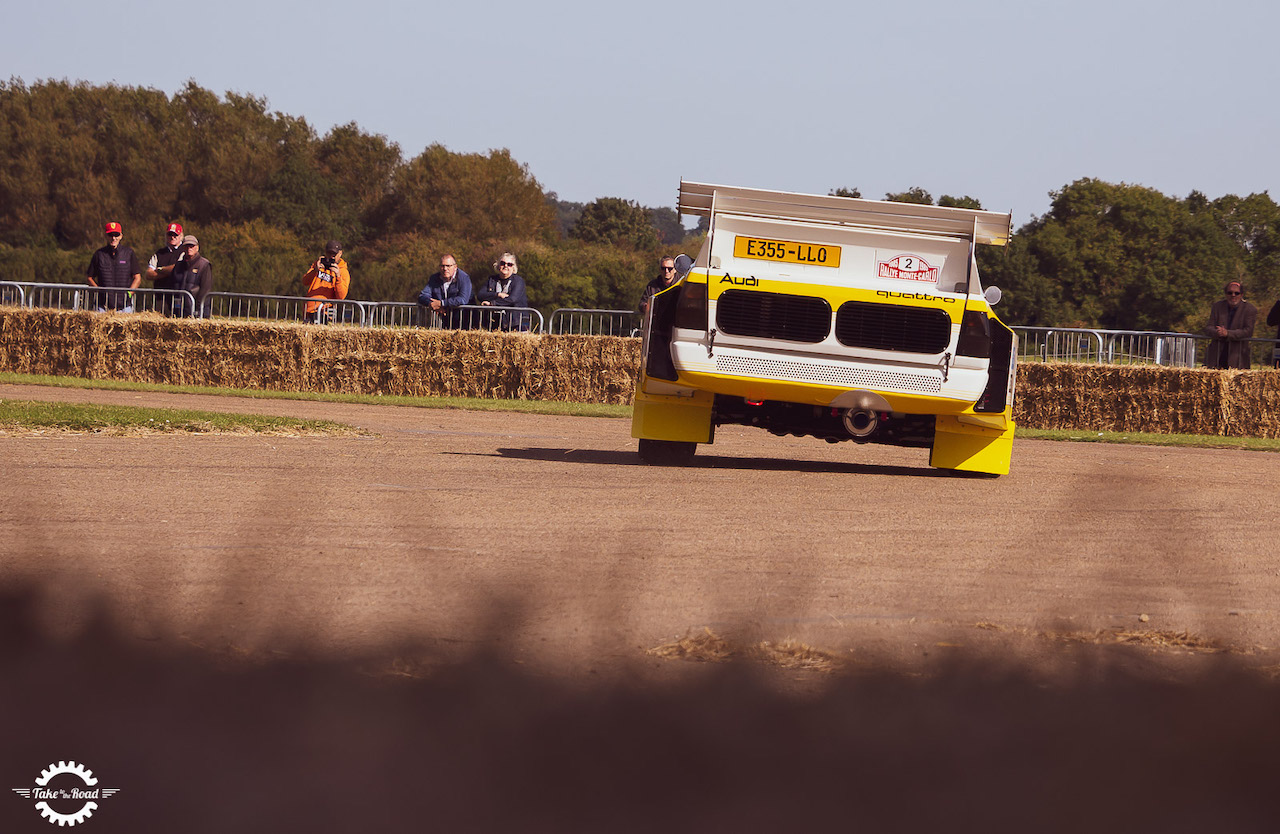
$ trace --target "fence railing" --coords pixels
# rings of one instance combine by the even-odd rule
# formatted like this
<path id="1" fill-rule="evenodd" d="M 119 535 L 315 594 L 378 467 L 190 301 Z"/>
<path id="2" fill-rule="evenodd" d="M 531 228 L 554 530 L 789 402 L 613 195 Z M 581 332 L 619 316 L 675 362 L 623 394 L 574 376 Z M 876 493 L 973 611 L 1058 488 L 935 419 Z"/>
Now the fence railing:
<path id="1" fill-rule="evenodd" d="M 83 284 L 4 282 L 5 292 L 17 287 L 21 306 L 32 308 L 101 311 L 110 309 L 126 312 L 159 312 L 169 315 L 192 315 L 195 311 L 195 300 L 190 292 L 183 290 L 144 288 L 106 288 Z"/>
<path id="2" fill-rule="evenodd" d="M 0 281 L 0 305 L 25 306 L 25 291 L 22 284 L 14 282 Z"/>
<path id="3" fill-rule="evenodd" d="M 1176 367 L 1195 367 L 1202 363 L 1206 346 L 1211 338 L 1201 334 L 1167 332 L 1012 326 L 1019 337 L 1019 358 L 1049 361 L 1086 362 L 1109 364 L 1153 364 Z M 1251 357 L 1255 365 L 1270 366 L 1280 359 L 1280 339 L 1250 339 Z"/>
<path id="4" fill-rule="evenodd" d="M 297 296 L 261 295 L 244 293 L 212 292 L 208 295 L 210 317 L 250 321 L 320 321 L 366 326 L 365 302 L 351 300 L 319 299 Z"/>
<path id="5" fill-rule="evenodd" d="M 100 310 L 155 311 L 170 315 L 196 315 L 252 321 L 319 321 L 365 327 L 395 328 L 404 327 L 517 330 L 538 333 L 633 336 L 640 325 L 640 314 L 629 310 L 558 308 L 552 314 L 547 328 L 541 312 L 531 307 L 501 308 L 484 305 L 465 305 L 449 316 L 433 313 L 415 303 L 344 300 L 320 300 L 306 297 L 214 292 L 207 296 L 204 311 L 196 311 L 194 297 L 188 291 L 142 288 L 132 290 L 97 288 L 87 284 L 43 283 L 0 281 L 0 304 L 73 310 Z M 1019 338 L 1019 359 L 1116 364 L 1153 364 L 1177 367 L 1194 367 L 1201 363 L 1209 337 L 1200 334 L 1054 327 L 1013 326 Z M 1252 359 L 1255 365 L 1280 367 L 1280 339 L 1251 339 Z"/>
<path id="6" fill-rule="evenodd" d="M 637 311 L 627 310 L 569 308 L 558 308 L 552 312 L 548 332 L 552 334 L 632 336 L 637 334 L 640 323 L 640 315 Z"/>

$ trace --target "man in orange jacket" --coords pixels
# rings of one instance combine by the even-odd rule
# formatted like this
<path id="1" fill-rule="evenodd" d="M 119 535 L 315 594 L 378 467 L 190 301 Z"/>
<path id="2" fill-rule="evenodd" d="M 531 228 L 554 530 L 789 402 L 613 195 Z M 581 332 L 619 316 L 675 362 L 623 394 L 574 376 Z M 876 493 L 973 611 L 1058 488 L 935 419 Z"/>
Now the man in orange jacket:
<path id="1" fill-rule="evenodd" d="M 311 267 L 302 280 L 308 285 L 307 297 L 318 299 L 345 299 L 349 288 L 350 278 L 347 265 L 342 256 L 343 248 L 337 240 L 329 240 L 324 247 L 324 253 Z M 325 305 L 320 300 L 306 304 L 306 314 L 309 320 L 320 321 Z"/>

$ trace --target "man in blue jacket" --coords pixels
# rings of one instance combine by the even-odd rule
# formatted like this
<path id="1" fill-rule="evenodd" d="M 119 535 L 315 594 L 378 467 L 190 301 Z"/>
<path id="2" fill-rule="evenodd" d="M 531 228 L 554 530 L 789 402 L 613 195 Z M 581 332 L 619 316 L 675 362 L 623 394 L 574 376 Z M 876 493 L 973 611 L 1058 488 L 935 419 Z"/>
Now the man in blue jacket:
<path id="1" fill-rule="evenodd" d="M 422 307 L 422 324 L 430 326 L 440 317 L 445 328 L 456 329 L 463 326 L 463 311 L 458 308 L 471 303 L 472 289 L 470 278 L 466 272 L 458 269 L 456 258 L 451 254 L 444 254 L 440 260 L 440 270 L 429 278 L 427 285 L 418 295 L 417 303 Z"/>

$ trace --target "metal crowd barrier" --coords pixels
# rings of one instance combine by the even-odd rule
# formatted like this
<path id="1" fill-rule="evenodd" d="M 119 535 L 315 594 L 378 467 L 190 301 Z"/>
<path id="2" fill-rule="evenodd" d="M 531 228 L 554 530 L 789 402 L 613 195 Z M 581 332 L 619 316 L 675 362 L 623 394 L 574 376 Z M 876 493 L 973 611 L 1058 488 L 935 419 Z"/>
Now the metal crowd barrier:
<path id="1" fill-rule="evenodd" d="M 1019 358 L 1049 361 L 1080 362 L 1127 365 L 1152 364 L 1174 367 L 1197 367 L 1202 361 L 1210 337 L 1200 334 L 1164 332 L 1013 326 L 1019 338 Z M 1263 366 L 1274 364 L 1280 340 L 1268 339 L 1250 339 L 1254 362 Z"/>
<path id="2" fill-rule="evenodd" d="M 424 308 L 413 302 L 367 302 L 366 307 L 366 326 L 384 328 L 427 326 L 422 324 Z"/>
<path id="3" fill-rule="evenodd" d="M 1198 342 L 1208 338 L 1192 334 L 1164 332 L 1127 331 L 1075 328 L 1060 328 L 1015 326 L 1011 328 L 1019 335 L 1019 357 L 1024 358 L 1036 358 L 1046 361 L 1082 362 L 1129 365 L 1136 364 L 1153 364 L 1181 367 L 1195 367 Z"/>
<path id="4" fill-rule="evenodd" d="M 195 315 L 259 321 L 307 321 L 316 319 L 305 312 L 308 305 L 323 304 L 323 321 L 366 327 L 409 327 L 511 330 L 557 334 L 635 336 L 641 318 L 635 311 L 579 308 L 556 308 L 546 329 L 541 312 L 531 307 L 511 308 L 465 304 L 452 319 L 430 312 L 412 302 L 385 302 L 313 299 L 306 297 L 213 292 L 205 299 L 205 309 Z M 1196 367 L 1210 338 L 1201 334 L 1052 327 L 1013 326 L 1019 338 L 1019 359 L 1114 364 L 1153 364 L 1177 367 Z M 72 310 L 99 310 L 107 307 L 181 315 L 196 309 L 193 294 L 184 290 L 96 288 L 86 284 L 0 281 L 0 304 Z M 1280 339 L 1251 339 L 1254 365 L 1280 367 Z"/>
<path id="5" fill-rule="evenodd" d="M 464 305 L 454 308 L 451 314 L 436 313 L 413 302 L 366 302 L 368 315 L 367 326 L 378 327 L 399 327 L 416 326 L 431 329 L 462 329 L 522 331 L 534 333 L 543 333 L 544 320 L 540 311 L 529 307 L 499 307 L 488 305 Z"/>
<path id="6" fill-rule="evenodd" d="M 126 312 L 158 312 L 168 315 L 184 315 L 189 311 L 195 311 L 194 295 L 184 290 L 160 289 L 139 287 L 135 289 L 95 287 L 87 284 L 4 282 L 6 287 L 15 287 L 20 291 L 21 305 L 28 308 L 101 311 L 110 309 Z"/>
<path id="7" fill-rule="evenodd" d="M 207 297 L 210 307 L 210 317 L 237 319 L 249 321 L 290 321 L 303 322 L 316 320 L 316 314 L 307 312 L 309 305 L 320 312 L 320 320 L 325 322 L 349 324 L 362 327 L 366 325 L 366 306 L 370 303 L 352 300 L 320 299 L 297 296 L 258 295 L 244 293 L 212 292 Z"/>
<path id="8" fill-rule="evenodd" d="M 640 313 L 630 310 L 588 309 L 577 308 L 558 308 L 552 312 L 548 333 L 556 334 L 632 336 L 637 334 L 640 322 Z"/>
<path id="9" fill-rule="evenodd" d="M 540 311 L 530 307 L 501 307 L 490 305 L 463 305 L 458 308 L 462 329 L 503 330 L 536 333 L 544 333 L 544 320 Z"/>
<path id="10" fill-rule="evenodd" d="M 0 305 L 6 305 L 25 306 L 25 291 L 22 284 L 15 282 L 0 281 Z"/>

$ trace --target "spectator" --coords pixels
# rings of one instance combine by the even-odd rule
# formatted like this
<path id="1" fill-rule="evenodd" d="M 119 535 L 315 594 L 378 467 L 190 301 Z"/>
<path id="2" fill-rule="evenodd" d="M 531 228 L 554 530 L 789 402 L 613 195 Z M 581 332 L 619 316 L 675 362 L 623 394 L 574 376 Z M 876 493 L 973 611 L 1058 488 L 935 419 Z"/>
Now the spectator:
<path id="1" fill-rule="evenodd" d="M 135 289 L 140 285 L 141 276 L 135 255 L 131 248 L 123 245 L 122 225 L 116 221 L 105 223 L 104 232 L 108 242 L 94 253 L 88 266 L 86 280 L 91 286 L 117 289 L 121 291 L 94 293 L 94 305 L 99 312 L 109 309 L 133 313 L 132 294 L 126 291 Z"/>
<path id="2" fill-rule="evenodd" d="M 186 235 L 182 242 L 183 257 L 172 270 L 173 289 L 190 291 L 195 300 L 195 309 L 187 309 L 186 299 L 177 300 L 174 306 L 176 314 L 180 316 L 198 316 L 202 318 L 208 318 L 208 296 L 212 288 L 212 275 L 210 262 L 201 256 L 198 239 L 193 235 Z"/>
<path id="3" fill-rule="evenodd" d="M 657 293 L 671 286 L 674 282 L 676 271 L 674 258 L 665 255 L 660 261 L 660 271 L 659 275 L 647 283 L 644 289 L 639 306 L 639 310 L 642 316 L 646 314 L 650 299 Z"/>
<path id="4" fill-rule="evenodd" d="M 1250 367 L 1250 346 L 1248 340 L 1252 338 L 1256 324 L 1257 310 L 1252 304 L 1243 300 L 1243 288 L 1241 282 L 1231 281 L 1224 286 L 1225 298 L 1214 303 L 1211 308 L 1209 324 L 1205 332 L 1213 337 L 1206 352 L 1205 366 L 1211 368 L 1246 369 Z"/>
<path id="5" fill-rule="evenodd" d="M 429 317 L 440 316 L 443 320 L 444 326 L 453 329 L 461 328 L 464 311 L 458 308 L 471 303 L 472 287 L 468 273 L 459 270 L 455 257 L 451 254 L 446 254 L 440 257 L 440 268 L 438 272 L 430 276 L 427 284 L 418 295 L 417 302 L 422 308 L 422 319 L 424 324 L 429 323 Z"/>
<path id="6" fill-rule="evenodd" d="M 484 289 L 477 291 L 476 295 L 481 305 L 511 308 L 529 308 L 524 279 L 516 273 L 517 266 L 516 257 L 507 251 L 493 264 L 496 274 L 489 278 Z M 513 313 L 504 311 L 495 324 L 503 329 L 529 330 L 529 313 Z M 489 325 L 494 327 L 494 322 L 491 318 Z"/>
<path id="7" fill-rule="evenodd" d="M 1276 337 L 1279 343 L 1273 346 L 1273 366 L 1280 369 L 1280 299 L 1273 306 L 1269 312 L 1266 321 L 1267 325 L 1277 326 L 1278 329 Z"/>
<path id="8" fill-rule="evenodd" d="M 349 287 L 350 279 L 347 263 L 342 259 L 343 250 L 341 244 L 335 240 L 329 240 L 325 245 L 323 254 L 311 267 L 302 280 L 308 285 L 307 297 L 315 299 L 346 299 Z M 306 305 L 307 320 L 319 322 L 325 319 L 332 320 L 334 313 L 333 307 L 318 300 Z"/>
<path id="9" fill-rule="evenodd" d="M 166 232 L 166 243 L 154 252 L 150 259 L 144 276 L 153 282 L 154 288 L 160 290 L 172 289 L 174 267 L 182 257 L 182 247 L 183 227 L 180 223 L 174 222 L 168 225 Z M 173 298 L 162 296 L 157 301 L 157 308 L 167 315 L 171 314 Z"/>

